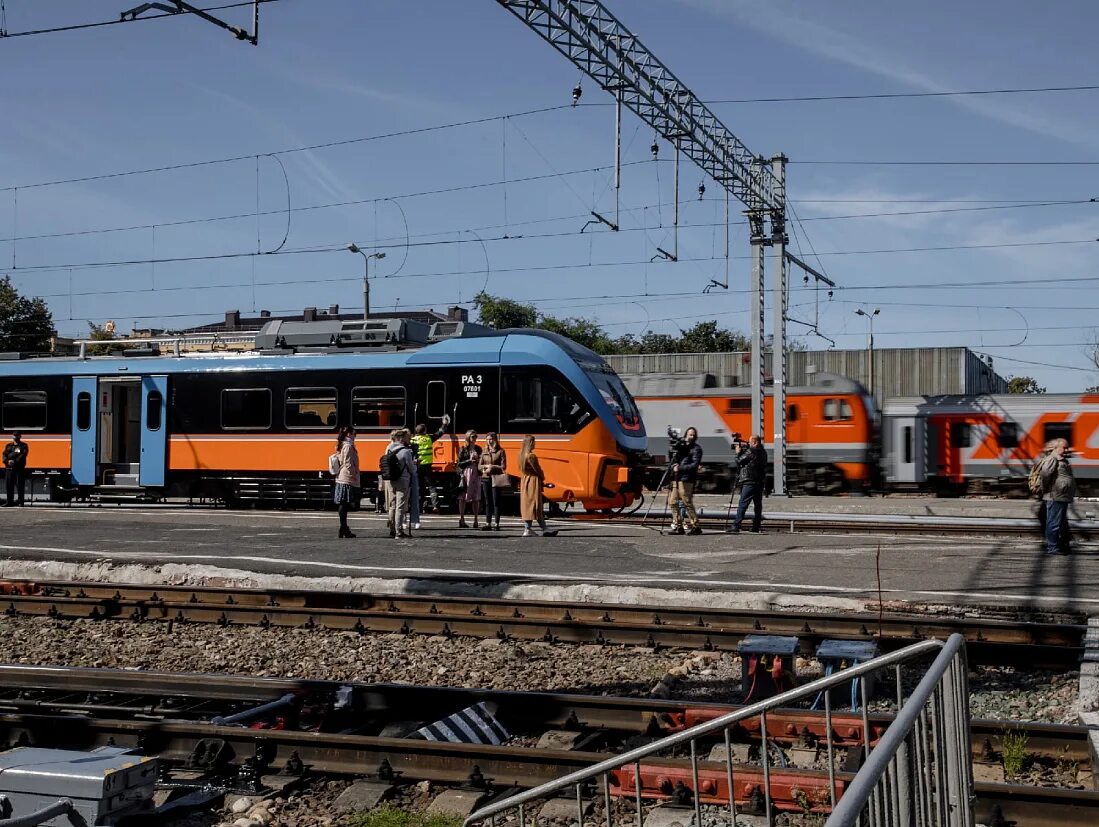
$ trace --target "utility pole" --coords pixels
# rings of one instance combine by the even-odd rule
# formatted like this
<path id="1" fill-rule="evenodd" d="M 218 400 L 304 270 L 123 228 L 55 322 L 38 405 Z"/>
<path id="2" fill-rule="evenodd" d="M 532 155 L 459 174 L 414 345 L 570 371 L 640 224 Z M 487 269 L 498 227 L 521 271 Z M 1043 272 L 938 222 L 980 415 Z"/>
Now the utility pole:
<path id="1" fill-rule="evenodd" d="M 876 392 L 874 384 L 874 346 L 873 329 L 874 317 L 880 314 L 880 308 L 876 308 L 871 312 L 864 311 L 862 308 L 856 308 L 855 313 L 866 318 L 869 324 L 868 335 L 868 373 L 869 389 L 870 393 L 875 399 L 879 398 Z"/>
<path id="2" fill-rule="evenodd" d="M 353 242 L 348 244 L 346 249 L 351 252 L 363 255 L 364 263 L 363 294 L 364 306 L 364 313 L 363 317 L 364 321 L 369 320 L 370 304 L 369 281 L 369 261 L 372 259 L 384 259 L 386 255 L 385 252 L 378 252 L 367 254 Z"/>
<path id="3" fill-rule="evenodd" d="M 787 270 L 785 213 L 773 213 L 771 223 L 771 239 L 774 266 L 773 281 L 772 409 L 773 427 L 773 494 L 786 495 L 786 435 L 787 427 L 786 404 L 787 348 L 786 330 L 787 308 Z M 788 158 L 780 154 L 771 158 L 771 167 L 776 179 L 777 191 L 785 202 L 785 169 Z"/>

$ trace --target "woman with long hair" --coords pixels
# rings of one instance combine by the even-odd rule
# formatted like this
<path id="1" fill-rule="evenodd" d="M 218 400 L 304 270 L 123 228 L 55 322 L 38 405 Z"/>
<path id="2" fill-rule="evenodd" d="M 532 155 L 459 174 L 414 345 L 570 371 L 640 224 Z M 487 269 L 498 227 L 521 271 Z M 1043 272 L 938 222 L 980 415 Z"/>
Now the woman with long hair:
<path id="1" fill-rule="evenodd" d="M 458 463 L 458 471 L 460 476 L 458 500 L 459 528 L 469 528 L 464 518 L 467 508 L 472 512 L 474 529 L 479 528 L 478 518 L 481 493 L 481 477 L 479 468 L 482 450 L 477 444 L 477 431 L 469 430 L 466 434 L 464 443 L 459 452 Z"/>
<path id="2" fill-rule="evenodd" d="M 339 466 L 334 493 L 334 501 L 337 505 L 340 523 L 338 538 L 355 538 L 348 525 L 347 514 L 353 504 L 358 502 L 361 483 L 358 452 L 355 446 L 356 431 L 354 427 L 345 425 L 340 428 L 337 439 L 336 452 Z"/>
<path id="3" fill-rule="evenodd" d="M 534 452 L 535 444 L 535 436 L 527 434 L 524 438 L 518 461 L 521 480 L 520 485 L 520 502 L 521 518 L 524 523 L 523 537 L 533 536 L 532 525 L 536 520 L 544 537 L 555 537 L 558 532 L 547 528 L 543 512 L 543 487 L 546 486 L 544 473 Z"/>
<path id="4" fill-rule="evenodd" d="M 495 518 L 495 530 L 500 531 L 499 492 L 508 486 L 506 454 L 499 443 L 498 436 L 494 431 L 486 434 L 486 446 L 482 454 L 479 468 L 482 480 L 482 497 L 485 507 L 486 523 L 482 530 L 487 531 L 492 530 Z"/>

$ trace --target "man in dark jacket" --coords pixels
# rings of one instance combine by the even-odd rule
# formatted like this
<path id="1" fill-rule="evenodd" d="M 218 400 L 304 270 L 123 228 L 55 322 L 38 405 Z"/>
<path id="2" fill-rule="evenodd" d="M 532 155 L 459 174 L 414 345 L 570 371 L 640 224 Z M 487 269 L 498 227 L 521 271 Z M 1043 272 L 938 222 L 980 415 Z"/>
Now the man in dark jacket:
<path id="1" fill-rule="evenodd" d="M 760 437 L 752 434 L 746 447 L 742 441 L 736 444 L 736 454 L 734 461 L 737 467 L 737 481 L 741 488 L 741 493 L 736 516 L 732 526 L 728 529 L 728 533 L 739 533 L 749 502 L 753 504 L 754 510 L 751 530 L 756 533 L 760 531 L 762 516 L 762 503 L 767 467 L 767 456 Z"/>
<path id="2" fill-rule="evenodd" d="M 671 481 L 671 487 L 668 498 L 668 504 L 671 515 L 672 523 L 670 534 L 681 535 L 698 535 L 702 533 L 698 525 L 697 513 L 693 504 L 693 493 L 702 461 L 703 451 L 697 443 L 697 430 L 691 427 L 686 429 L 683 439 L 677 443 L 672 464 L 669 470 Z M 685 517 L 681 517 L 679 506 L 682 502 Z"/>
<path id="3" fill-rule="evenodd" d="M 18 505 L 23 507 L 25 499 L 25 488 L 26 468 L 29 451 L 28 445 L 22 441 L 20 432 L 14 432 L 12 441 L 5 446 L 2 457 L 6 475 L 6 498 L 5 507 L 16 506 L 15 497 L 16 488 L 18 488 Z"/>

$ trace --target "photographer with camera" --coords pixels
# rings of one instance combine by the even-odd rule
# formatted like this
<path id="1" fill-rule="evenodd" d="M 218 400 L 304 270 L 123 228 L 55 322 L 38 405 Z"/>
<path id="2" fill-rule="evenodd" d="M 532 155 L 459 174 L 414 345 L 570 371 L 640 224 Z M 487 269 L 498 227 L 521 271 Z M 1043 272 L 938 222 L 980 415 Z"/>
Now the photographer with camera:
<path id="1" fill-rule="evenodd" d="M 698 526 L 698 518 L 693 502 L 693 493 L 702 461 L 703 451 L 697 443 L 697 430 L 693 427 L 688 427 L 680 439 L 670 427 L 667 434 L 671 443 L 669 473 L 671 481 L 671 487 L 668 498 L 668 505 L 671 512 L 672 525 L 669 533 L 676 535 L 699 535 L 703 532 Z M 681 502 L 686 516 L 681 516 L 679 506 Z"/>
<path id="2" fill-rule="evenodd" d="M 751 532 L 756 533 L 760 531 L 762 516 L 762 501 L 767 469 L 767 456 L 759 435 L 753 434 L 746 443 L 739 439 L 739 435 L 734 435 L 735 464 L 737 468 L 737 481 L 741 489 L 739 504 L 734 522 L 726 531 L 733 534 L 739 533 L 749 502 L 753 502 L 754 510 Z"/>

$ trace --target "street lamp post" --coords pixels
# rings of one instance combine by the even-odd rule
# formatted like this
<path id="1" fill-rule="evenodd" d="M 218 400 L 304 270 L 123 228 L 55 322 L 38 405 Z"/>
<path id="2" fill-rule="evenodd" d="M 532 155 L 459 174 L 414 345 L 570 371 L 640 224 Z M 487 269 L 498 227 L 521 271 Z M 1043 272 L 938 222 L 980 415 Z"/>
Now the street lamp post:
<path id="1" fill-rule="evenodd" d="M 873 326 L 874 317 L 880 314 L 880 308 L 876 308 L 869 313 L 861 308 L 857 308 L 854 312 L 858 315 L 866 317 L 869 323 L 868 346 L 868 356 L 869 368 L 868 372 L 870 394 L 874 397 L 874 349 Z"/>
<path id="2" fill-rule="evenodd" d="M 369 297 L 369 263 L 370 259 L 376 259 L 380 260 L 385 258 L 385 252 L 378 252 L 367 254 L 353 242 L 347 245 L 348 251 L 362 255 L 364 260 L 363 296 L 364 302 L 364 321 L 369 319 L 370 302 Z"/>

